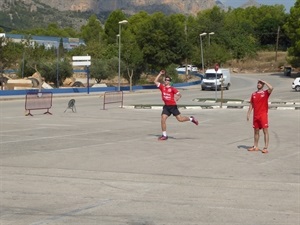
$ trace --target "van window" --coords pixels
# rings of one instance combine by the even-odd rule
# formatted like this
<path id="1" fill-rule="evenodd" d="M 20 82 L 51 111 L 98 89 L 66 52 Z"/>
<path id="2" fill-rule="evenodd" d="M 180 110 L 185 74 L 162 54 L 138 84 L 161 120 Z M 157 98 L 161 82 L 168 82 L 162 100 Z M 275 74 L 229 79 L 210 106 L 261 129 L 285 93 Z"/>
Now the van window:
<path id="1" fill-rule="evenodd" d="M 215 79 L 216 78 L 216 74 L 214 73 L 206 73 L 204 78 L 209 79 Z M 217 79 L 220 79 L 222 76 L 223 75 L 219 73 L 218 75 L 217 73 Z"/>

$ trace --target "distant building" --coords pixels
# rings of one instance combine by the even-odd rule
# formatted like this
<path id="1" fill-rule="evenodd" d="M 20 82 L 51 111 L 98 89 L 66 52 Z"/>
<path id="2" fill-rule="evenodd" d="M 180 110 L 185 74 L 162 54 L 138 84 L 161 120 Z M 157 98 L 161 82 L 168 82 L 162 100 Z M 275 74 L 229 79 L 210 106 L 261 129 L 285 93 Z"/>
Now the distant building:
<path id="1" fill-rule="evenodd" d="M 0 33 L 0 37 L 10 38 L 13 42 L 20 43 L 24 42 L 28 40 L 29 40 L 31 46 L 34 46 L 35 44 L 39 45 L 43 45 L 48 49 L 53 48 L 51 47 L 58 48 L 61 40 L 62 39 L 64 49 L 69 50 L 67 51 L 72 50 L 72 49 L 81 45 L 85 45 L 85 43 L 82 39 L 76 38 L 65 38 L 48 36 L 44 36 L 26 35 L 16 34 L 4 33 Z"/>

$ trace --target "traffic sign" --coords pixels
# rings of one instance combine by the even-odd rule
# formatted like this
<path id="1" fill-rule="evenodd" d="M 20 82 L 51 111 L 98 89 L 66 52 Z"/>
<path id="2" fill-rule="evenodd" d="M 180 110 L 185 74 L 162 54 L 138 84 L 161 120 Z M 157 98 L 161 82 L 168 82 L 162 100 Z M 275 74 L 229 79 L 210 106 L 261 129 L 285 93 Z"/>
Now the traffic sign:
<path id="1" fill-rule="evenodd" d="M 72 59 L 73 60 L 72 65 L 75 66 L 90 66 L 91 64 L 91 56 L 73 56 Z"/>
<path id="2" fill-rule="evenodd" d="M 91 56 L 73 56 L 72 59 L 74 61 L 90 61 L 91 60 Z"/>
<path id="3" fill-rule="evenodd" d="M 86 66 L 87 78 L 87 92 L 89 95 L 89 67 L 91 64 L 91 56 L 73 56 L 72 59 L 73 60 L 72 63 L 73 66 Z"/>
<path id="4" fill-rule="evenodd" d="M 72 64 L 74 66 L 90 66 L 91 65 L 91 61 L 73 61 Z"/>

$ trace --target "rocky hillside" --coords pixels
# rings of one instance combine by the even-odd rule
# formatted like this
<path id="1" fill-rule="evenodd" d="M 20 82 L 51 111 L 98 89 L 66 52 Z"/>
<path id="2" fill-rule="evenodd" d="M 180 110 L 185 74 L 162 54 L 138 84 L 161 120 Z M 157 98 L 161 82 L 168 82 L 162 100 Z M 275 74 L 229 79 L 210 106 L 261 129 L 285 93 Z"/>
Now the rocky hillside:
<path id="1" fill-rule="evenodd" d="M 254 0 L 249 0 L 241 6 L 241 8 L 245 8 L 253 6 L 258 7 L 259 7 L 262 5 L 260 4 Z"/>
<path id="2" fill-rule="evenodd" d="M 36 11 L 38 7 L 42 7 L 49 6 L 55 9 L 62 11 L 78 11 L 85 12 L 89 11 L 97 14 L 103 12 L 108 12 L 113 11 L 117 9 L 122 9 L 125 13 L 132 14 L 138 11 L 144 10 L 150 13 L 157 11 L 161 11 L 165 13 L 174 13 L 195 14 L 200 11 L 206 9 L 211 8 L 217 4 L 222 7 L 222 3 L 220 1 L 212 0 L 62 0 L 0 0 L 0 10 L 1 11 L 11 8 L 12 5 L 15 5 L 21 2 L 22 3 L 28 5 L 31 11 Z"/>

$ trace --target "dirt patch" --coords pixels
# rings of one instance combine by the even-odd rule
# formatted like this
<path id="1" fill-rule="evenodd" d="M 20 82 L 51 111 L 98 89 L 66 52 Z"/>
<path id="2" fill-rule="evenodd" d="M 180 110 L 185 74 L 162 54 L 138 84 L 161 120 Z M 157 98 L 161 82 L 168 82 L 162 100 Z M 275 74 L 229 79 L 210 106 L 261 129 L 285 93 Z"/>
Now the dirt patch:
<path id="1" fill-rule="evenodd" d="M 238 73 L 260 73 L 279 72 L 283 72 L 285 66 L 290 66 L 287 61 L 287 52 L 275 52 L 267 52 L 263 51 L 265 52 L 258 52 L 256 56 L 252 58 L 247 58 L 243 60 L 238 61 L 234 60 L 229 61 L 228 63 L 224 64 L 224 67 L 228 67 L 232 68 L 232 71 Z M 294 67 L 293 70 L 297 70 Z"/>

